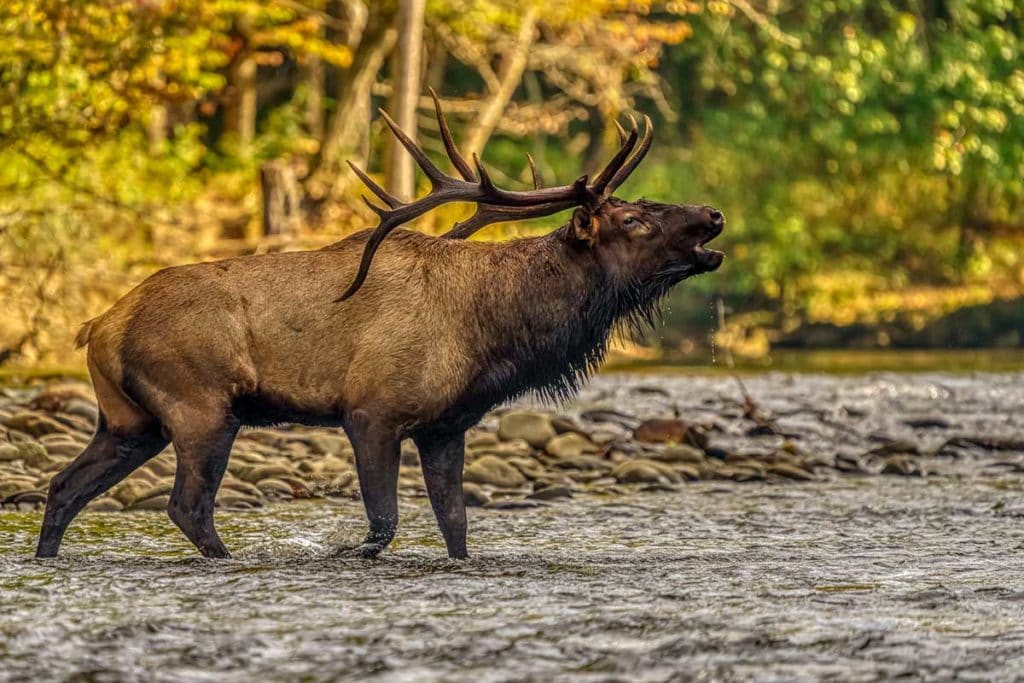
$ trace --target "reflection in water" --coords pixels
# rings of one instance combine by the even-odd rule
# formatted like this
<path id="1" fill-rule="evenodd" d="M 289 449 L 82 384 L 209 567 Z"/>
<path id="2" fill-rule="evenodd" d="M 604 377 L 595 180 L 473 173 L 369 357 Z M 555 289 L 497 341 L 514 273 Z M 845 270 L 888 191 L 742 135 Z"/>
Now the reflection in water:
<path id="1" fill-rule="evenodd" d="M 226 562 L 199 559 L 162 513 L 85 514 L 70 531 L 61 559 L 29 560 L 39 513 L 0 512 L 0 679 L 54 678 L 208 680 L 215 671 L 237 680 L 333 679 L 428 680 L 447 677 L 468 680 L 548 679 L 559 673 L 572 680 L 603 680 L 616 675 L 639 680 L 665 680 L 682 672 L 714 678 L 779 678 L 836 676 L 849 680 L 896 676 L 1012 678 L 1024 652 L 1024 580 L 1019 569 L 1024 540 L 1020 481 L 864 478 L 803 485 L 690 484 L 682 493 L 578 500 L 532 510 L 471 512 L 471 561 L 447 561 L 425 500 L 405 501 L 397 547 L 378 562 L 332 556 L 334 550 L 360 537 L 362 510 L 356 502 L 282 504 L 263 511 L 220 513 L 220 531 L 237 558 Z"/>

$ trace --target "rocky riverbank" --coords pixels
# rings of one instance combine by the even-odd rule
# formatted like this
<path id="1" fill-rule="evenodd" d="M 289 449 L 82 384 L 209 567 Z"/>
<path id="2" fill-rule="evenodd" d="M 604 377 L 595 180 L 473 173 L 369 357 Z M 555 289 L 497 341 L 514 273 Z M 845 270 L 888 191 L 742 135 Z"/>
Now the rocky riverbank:
<path id="1" fill-rule="evenodd" d="M 776 375 L 750 379 L 745 386 L 728 377 L 600 377 L 574 403 L 559 410 L 522 404 L 493 413 L 468 435 L 465 489 L 468 504 L 508 510 L 545 505 L 580 494 L 600 495 L 678 490 L 695 480 L 792 483 L 848 476 L 1018 476 L 1024 469 L 1024 376 L 1008 374 L 975 377 L 890 375 L 852 379 Z M 53 384 L 0 392 L 0 505 L 27 510 L 44 504 L 48 479 L 83 449 L 93 432 L 97 408 L 86 384 Z M 217 504 L 224 508 L 248 509 L 279 500 L 330 497 L 359 498 L 351 445 L 340 432 L 294 426 L 271 429 L 245 430 L 238 436 Z M 95 511 L 165 510 L 174 478 L 174 450 L 170 448 L 89 506 Z M 403 447 L 400 490 L 404 496 L 425 496 L 416 448 L 408 442 Z"/>

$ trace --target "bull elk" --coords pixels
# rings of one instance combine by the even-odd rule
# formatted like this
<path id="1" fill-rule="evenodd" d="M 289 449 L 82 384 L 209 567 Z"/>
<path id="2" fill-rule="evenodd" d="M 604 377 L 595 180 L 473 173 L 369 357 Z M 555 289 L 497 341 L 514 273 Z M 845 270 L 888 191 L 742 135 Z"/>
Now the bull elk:
<path id="1" fill-rule="evenodd" d="M 214 501 L 239 427 L 293 422 L 343 428 L 351 440 L 369 531 L 357 552 L 373 558 L 393 540 L 398 522 L 397 487 L 401 440 L 411 438 L 419 449 L 427 493 L 451 558 L 466 558 L 466 518 L 462 486 L 465 432 L 493 406 L 530 391 L 553 400 L 570 396 L 603 359 L 613 327 L 650 323 L 668 289 L 685 278 L 719 268 L 724 255 L 702 246 L 724 230 L 723 214 L 710 207 L 626 201 L 612 196 L 649 151 L 654 128 L 645 116 L 644 132 L 619 130 L 621 147 L 598 176 L 544 189 L 534 171 L 534 190 L 512 191 L 497 187 L 475 156 L 472 165 L 458 152 L 438 100 L 433 93 L 444 148 L 460 177 L 446 176 L 388 116 L 383 119 L 428 177 L 433 189 L 423 198 L 406 203 L 388 194 L 355 166 L 356 173 L 385 206 L 370 205 L 381 219 L 377 226 L 319 250 L 266 254 L 167 268 L 147 278 L 102 315 L 84 324 L 76 342 L 87 347 L 87 363 L 99 406 L 97 432 L 83 452 L 52 479 L 36 556 L 55 556 L 67 526 L 86 504 L 173 443 L 178 464 L 167 513 L 205 557 L 230 556 L 214 527 Z M 544 236 L 494 243 L 462 240 L 490 223 L 550 215 L 572 208 L 570 222 Z M 449 201 L 476 203 L 476 213 L 439 238 L 396 228 Z"/>

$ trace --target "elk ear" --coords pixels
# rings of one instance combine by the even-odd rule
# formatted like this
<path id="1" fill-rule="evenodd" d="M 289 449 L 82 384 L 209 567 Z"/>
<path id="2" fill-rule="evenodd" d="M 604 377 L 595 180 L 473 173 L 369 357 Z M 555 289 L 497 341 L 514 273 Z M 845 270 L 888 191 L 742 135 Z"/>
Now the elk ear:
<path id="1" fill-rule="evenodd" d="M 577 207 L 574 211 L 572 217 L 572 230 L 575 238 L 592 246 L 596 243 L 599 231 L 600 221 L 588 210 L 582 207 Z"/>

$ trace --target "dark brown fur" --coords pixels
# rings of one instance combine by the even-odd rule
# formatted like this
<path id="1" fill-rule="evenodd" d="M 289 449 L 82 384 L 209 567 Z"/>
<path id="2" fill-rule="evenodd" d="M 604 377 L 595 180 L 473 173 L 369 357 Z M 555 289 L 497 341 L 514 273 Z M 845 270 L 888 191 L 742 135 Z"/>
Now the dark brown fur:
<path id="1" fill-rule="evenodd" d="M 461 483 L 464 432 L 496 404 L 531 390 L 555 400 L 571 395 L 602 358 L 612 329 L 619 323 L 638 325 L 654 316 L 659 299 L 680 279 L 718 267 L 722 255 L 700 247 L 723 229 L 721 214 L 710 208 L 612 200 L 595 210 L 577 208 L 570 223 L 551 235 L 497 244 L 436 238 L 400 229 L 382 243 L 370 275 L 356 296 L 338 304 L 334 300 L 356 271 L 368 233 L 360 233 L 322 250 L 255 256 L 170 268 L 152 275 L 101 316 L 84 324 L 77 343 L 88 345 L 87 359 L 101 414 L 95 438 L 80 456 L 52 479 L 37 555 L 55 556 L 68 523 L 90 501 L 173 442 L 179 463 L 169 509 L 170 517 L 205 556 L 229 555 L 213 527 L 213 503 L 236 432 L 242 426 L 291 422 L 344 427 L 352 442 L 370 530 L 360 552 L 371 557 L 389 544 L 397 526 L 397 479 L 400 441 L 411 437 L 419 447 L 428 492 L 451 557 L 466 556 L 466 525 Z"/>

